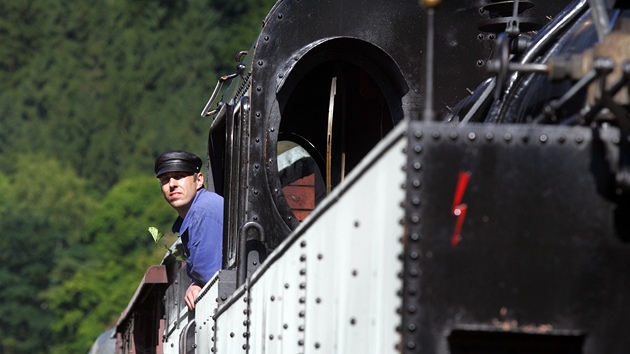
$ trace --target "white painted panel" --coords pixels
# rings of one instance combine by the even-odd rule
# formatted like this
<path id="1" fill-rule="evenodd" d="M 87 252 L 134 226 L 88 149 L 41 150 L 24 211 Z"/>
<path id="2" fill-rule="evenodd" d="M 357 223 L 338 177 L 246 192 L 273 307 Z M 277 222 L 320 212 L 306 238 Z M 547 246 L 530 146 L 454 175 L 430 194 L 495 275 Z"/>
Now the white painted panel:
<path id="1" fill-rule="evenodd" d="M 197 348 L 195 353 L 202 354 L 212 354 L 211 349 L 214 343 L 212 339 L 214 334 L 213 328 L 214 326 L 214 322 L 213 315 L 217 306 L 218 292 L 218 282 L 216 281 L 218 277 L 218 272 L 206 285 L 202 290 L 196 304 L 195 314 L 196 328 L 196 333 L 195 335 Z"/>
<path id="2" fill-rule="evenodd" d="M 298 329 L 304 324 L 304 318 L 300 316 L 300 311 L 304 311 L 305 305 L 299 301 L 305 295 L 305 291 L 298 286 L 305 281 L 305 276 L 300 274 L 300 269 L 306 265 L 300 259 L 299 246 L 291 248 L 274 264 L 273 271 L 268 272 L 251 285 L 252 310 L 251 315 L 251 331 L 250 346 L 255 353 L 297 353 L 298 342 L 303 339 L 304 333 Z"/>
<path id="3" fill-rule="evenodd" d="M 397 276 L 402 270 L 402 261 L 398 258 L 403 252 L 402 238 L 404 230 L 402 226 L 405 176 L 404 168 L 406 139 L 403 134 L 407 125 L 403 122 L 360 163 L 340 186 L 333 191 L 311 216 L 271 254 L 265 263 L 254 274 L 248 284 L 251 309 L 249 327 L 249 353 L 396 353 L 395 348 L 401 337 L 395 328 L 401 324 L 397 311 L 403 300 L 396 294 L 402 287 L 402 280 Z M 244 313 L 247 303 L 243 301 L 245 291 L 241 288 L 237 300 L 230 300 L 230 307 L 219 316 L 217 326 L 217 353 L 244 353 Z"/>
<path id="4" fill-rule="evenodd" d="M 400 139 L 390 150 L 373 164 L 339 199 L 324 215 L 305 232 L 307 255 L 307 296 L 305 353 L 395 353 L 395 346 L 399 339 L 396 328 L 399 324 L 399 317 L 396 312 L 402 300 L 396 295 L 403 285 L 397 274 L 402 271 L 402 263 L 398 258 L 403 251 L 401 241 L 404 231 L 400 222 L 405 214 L 401 204 L 406 194 L 402 187 L 405 177 L 403 169 L 406 160 L 403 150 L 406 144 L 405 139 Z"/>
<path id="5" fill-rule="evenodd" d="M 216 325 L 216 341 L 217 353 L 244 353 L 245 349 L 246 339 L 244 335 L 246 332 L 246 327 L 244 324 L 247 319 L 246 313 L 247 309 L 246 297 L 244 292 L 235 293 L 235 298 L 230 300 L 230 306 L 226 306 L 226 310 L 217 318 Z"/>

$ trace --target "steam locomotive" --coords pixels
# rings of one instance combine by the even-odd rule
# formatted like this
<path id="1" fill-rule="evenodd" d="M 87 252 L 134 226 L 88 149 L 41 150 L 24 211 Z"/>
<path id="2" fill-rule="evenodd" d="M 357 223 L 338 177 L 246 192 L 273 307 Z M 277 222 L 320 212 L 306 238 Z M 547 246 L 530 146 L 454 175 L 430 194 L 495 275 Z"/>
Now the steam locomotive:
<path id="1" fill-rule="evenodd" d="M 270 11 L 252 48 L 238 54 L 235 73 L 221 77 L 201 116 L 214 116 L 209 130 L 207 188 L 225 196 L 223 267 L 204 288 L 193 311 L 188 311 L 182 298 L 189 283 L 181 263 L 169 256 L 148 271 L 111 334 L 117 353 L 626 353 L 630 352 L 630 33 L 630 3 L 621 0 L 525 1 L 468 0 L 464 1 L 358 0 L 279 0 Z"/>

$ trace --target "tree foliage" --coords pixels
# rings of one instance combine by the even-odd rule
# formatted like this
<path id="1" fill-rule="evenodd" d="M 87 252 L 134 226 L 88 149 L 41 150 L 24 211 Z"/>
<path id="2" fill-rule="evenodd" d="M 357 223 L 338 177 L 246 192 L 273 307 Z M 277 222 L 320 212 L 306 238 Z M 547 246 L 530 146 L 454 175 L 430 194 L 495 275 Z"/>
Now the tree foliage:
<path id="1" fill-rule="evenodd" d="M 112 188 L 102 201 L 98 209 L 89 217 L 84 241 L 90 257 L 85 259 L 72 276 L 61 284 L 50 289 L 46 295 L 56 316 L 52 324 L 52 331 L 62 344 L 55 346 L 53 352 L 64 353 L 85 350 L 97 336 L 107 328 L 115 324 L 120 314 L 133 294 L 148 265 L 159 263 L 165 254 L 164 250 L 157 247 L 147 231 L 147 225 L 158 225 L 166 230 L 174 219 L 173 211 L 163 200 L 156 179 L 149 177 L 127 178 Z M 114 285 L 104 288 L 103 284 Z M 81 341 L 72 341 L 79 337 Z"/>
<path id="2" fill-rule="evenodd" d="M 87 182 L 76 175 L 74 171 L 53 158 L 42 153 L 15 155 L 14 172 L 8 176 L 0 175 L 0 193 L 2 200 L 0 204 L 0 229 L 2 233 L 0 240 L 0 265 L 0 335 L 2 352 L 40 352 L 45 350 L 46 343 L 32 341 L 32 337 L 45 338 L 50 337 L 49 326 L 52 322 L 52 316 L 48 309 L 49 305 L 43 295 L 47 288 L 54 282 L 52 269 L 56 268 L 58 258 L 70 247 L 80 241 L 85 215 L 95 209 L 96 204 L 87 186 Z"/>
<path id="3" fill-rule="evenodd" d="M 78 171 L 79 175 L 95 182 L 94 188 L 104 192 L 127 173 L 150 170 L 150 158 L 172 146 L 203 152 L 205 131 L 208 125 L 198 114 L 216 76 L 213 65 L 218 62 L 216 45 L 220 42 L 220 28 L 213 26 L 218 13 L 205 1 L 170 2 L 166 1 L 106 1 L 90 2 L 33 0 L 29 2 L 11 0 L 0 5 L 1 26 L 7 28 L 6 47 L 21 49 L 2 62 L 4 70 L 0 76 L 7 85 L 0 87 L 0 114 L 5 121 L 0 131 L 1 151 L 56 151 Z"/>
<path id="4" fill-rule="evenodd" d="M 146 229 L 151 225 L 167 231 L 175 214 L 163 201 L 152 173 L 154 157 L 168 149 L 186 149 L 204 157 L 209 120 L 198 115 L 213 89 L 217 77 L 234 71 L 234 54 L 250 47 L 273 0 L 108 0 L 104 1 L 50 0 L 2 0 L 0 4 L 0 108 L 0 248 L 0 353 L 58 353 L 85 352 L 102 329 L 112 325 L 126 305 L 147 267 L 162 260 L 163 251 L 156 247 Z"/>

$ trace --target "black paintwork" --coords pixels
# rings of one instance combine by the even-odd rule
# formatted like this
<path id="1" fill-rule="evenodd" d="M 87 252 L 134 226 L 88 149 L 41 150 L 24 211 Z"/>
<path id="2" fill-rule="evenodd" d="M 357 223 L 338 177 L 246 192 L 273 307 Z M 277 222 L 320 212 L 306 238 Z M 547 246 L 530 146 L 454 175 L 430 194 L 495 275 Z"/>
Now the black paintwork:
<path id="1" fill-rule="evenodd" d="M 244 61 L 247 65 L 246 73 L 251 96 L 244 107 L 252 110 L 248 115 L 232 121 L 232 111 L 244 93 L 241 82 L 235 83 L 224 100 L 229 107 L 212 128 L 210 156 L 216 166 L 212 171 L 219 189 L 227 197 L 225 264 L 228 268 L 235 267 L 239 258 L 244 265 L 245 253 L 240 256 L 238 237 L 246 237 L 251 246 L 271 251 L 299 224 L 284 199 L 277 176 L 276 146 L 283 133 L 299 131 L 301 136 L 313 144 L 313 156 L 319 156 L 318 163 L 324 171 L 325 128 L 331 76 L 339 76 L 341 83 L 343 102 L 357 102 L 360 106 L 345 108 L 352 111 L 346 123 L 347 144 L 355 149 L 346 157 L 351 169 L 400 119 L 417 119 L 421 116 L 425 89 L 424 55 L 425 51 L 426 14 L 416 1 L 308 1 L 278 1 L 264 21 L 260 35 Z M 491 14 L 480 10 L 488 1 L 445 1 L 436 13 L 434 96 L 438 114 L 442 117 L 484 79 L 488 76 L 485 65 L 493 56 L 496 34 L 478 31 L 479 23 Z M 359 111 L 359 107 L 369 107 L 370 97 L 352 96 L 362 88 L 352 89 L 353 82 L 362 85 L 365 72 L 372 81 L 372 91 L 379 92 L 383 114 L 386 120 L 373 119 Z M 558 12 L 569 1 L 541 2 L 528 11 L 527 15 L 543 19 Z M 255 224 L 248 236 L 242 236 L 241 226 Z M 227 139 L 225 154 L 219 147 Z M 340 175 L 333 175 L 334 183 L 338 183 Z M 226 186 L 224 180 L 234 181 Z"/>
<path id="2" fill-rule="evenodd" d="M 501 353 L 625 353 L 630 346 L 630 338 L 625 334 L 630 327 L 630 319 L 625 311 L 630 305 L 630 246 L 627 229 L 616 227 L 628 224 L 627 209 L 603 197 L 597 189 L 598 182 L 593 172 L 600 158 L 599 139 L 613 141 L 619 137 L 617 129 L 598 134 L 594 143 L 592 129 L 574 127 L 470 124 L 463 127 L 415 122 L 409 130 L 407 220 L 409 230 L 406 239 L 402 326 L 404 353 L 478 353 L 472 349 Z M 455 231 L 457 216 L 453 215 L 454 198 L 460 172 L 470 172 L 470 179 L 461 201 L 467 208 L 459 242 L 454 245 L 451 240 Z M 524 334 L 523 338 L 506 336 L 504 332 Z"/>

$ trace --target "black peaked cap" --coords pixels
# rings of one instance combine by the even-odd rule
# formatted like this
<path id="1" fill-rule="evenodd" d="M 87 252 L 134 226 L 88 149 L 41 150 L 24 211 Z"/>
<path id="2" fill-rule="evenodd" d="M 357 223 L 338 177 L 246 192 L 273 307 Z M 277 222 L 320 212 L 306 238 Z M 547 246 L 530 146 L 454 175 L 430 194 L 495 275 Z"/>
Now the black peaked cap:
<path id="1" fill-rule="evenodd" d="M 174 150 L 163 153 L 156 158 L 154 167 L 156 175 L 158 178 L 162 175 L 169 172 L 183 172 L 196 173 L 200 171 L 202 164 L 202 160 L 194 154 L 189 152 L 178 150 Z"/>

